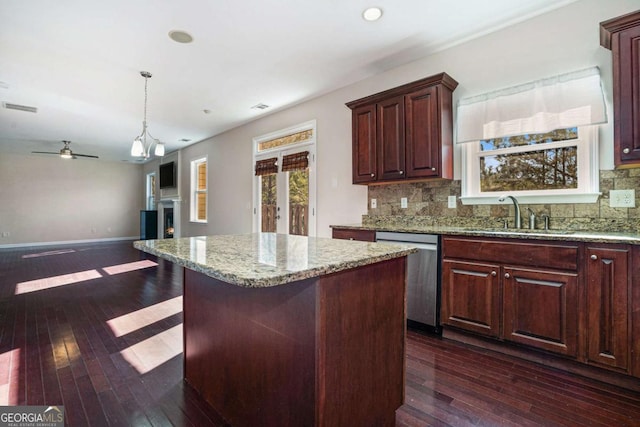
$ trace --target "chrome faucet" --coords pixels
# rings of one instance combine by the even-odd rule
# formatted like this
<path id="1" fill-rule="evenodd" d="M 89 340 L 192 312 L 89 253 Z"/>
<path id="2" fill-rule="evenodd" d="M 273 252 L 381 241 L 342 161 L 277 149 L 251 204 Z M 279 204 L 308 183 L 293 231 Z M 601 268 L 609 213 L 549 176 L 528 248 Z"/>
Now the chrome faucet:
<path id="1" fill-rule="evenodd" d="M 519 204 L 517 200 L 514 196 L 508 195 L 503 195 L 498 198 L 498 202 L 503 202 L 508 198 L 512 200 L 515 210 L 515 217 L 514 215 L 515 223 L 515 228 L 520 229 L 521 229 L 522 226 L 521 221 L 521 216 Z"/>

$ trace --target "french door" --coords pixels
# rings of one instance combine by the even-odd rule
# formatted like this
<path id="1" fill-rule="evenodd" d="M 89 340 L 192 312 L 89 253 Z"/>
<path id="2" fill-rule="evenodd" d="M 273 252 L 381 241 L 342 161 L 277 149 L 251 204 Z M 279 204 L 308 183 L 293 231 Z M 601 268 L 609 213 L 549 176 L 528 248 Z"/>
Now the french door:
<path id="1" fill-rule="evenodd" d="M 308 236 L 315 235 L 315 198 L 314 167 L 315 154 L 308 147 L 278 151 L 277 156 L 278 172 L 255 176 L 257 188 L 254 227 L 255 231 Z M 282 171 L 281 165 L 286 164 L 286 159 L 296 155 L 302 156 L 306 153 L 308 160 L 308 165 L 305 169 L 299 167 L 292 170 Z M 275 155 L 273 152 L 266 157 Z"/>

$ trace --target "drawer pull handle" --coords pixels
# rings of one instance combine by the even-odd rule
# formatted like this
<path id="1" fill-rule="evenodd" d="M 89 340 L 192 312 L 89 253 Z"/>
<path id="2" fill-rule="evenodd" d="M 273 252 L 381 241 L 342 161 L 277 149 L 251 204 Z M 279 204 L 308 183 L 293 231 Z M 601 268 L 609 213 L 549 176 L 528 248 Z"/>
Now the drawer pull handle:
<path id="1" fill-rule="evenodd" d="M 497 276 L 497 275 L 496 271 L 492 271 L 491 273 L 491 277 L 492 275 L 493 277 Z"/>
<path id="2" fill-rule="evenodd" d="M 597 260 L 598 259 L 597 255 L 594 254 L 589 257 L 593 260 Z"/>
<path id="3" fill-rule="evenodd" d="M 630 151 L 630 149 L 628 148 L 624 148 L 623 151 L 624 154 L 628 154 Z"/>
<path id="4" fill-rule="evenodd" d="M 507 279 L 509 279 L 511 277 L 509 273 L 505 273 L 504 277 Z"/>

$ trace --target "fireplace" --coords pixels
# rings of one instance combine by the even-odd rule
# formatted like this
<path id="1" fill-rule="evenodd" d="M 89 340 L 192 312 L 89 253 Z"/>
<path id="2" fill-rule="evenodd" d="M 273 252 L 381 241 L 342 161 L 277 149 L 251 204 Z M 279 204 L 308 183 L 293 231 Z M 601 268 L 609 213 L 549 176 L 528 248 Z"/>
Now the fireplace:
<path id="1" fill-rule="evenodd" d="M 158 202 L 158 236 L 161 238 L 180 238 L 180 199 L 163 199 Z"/>
<path id="2" fill-rule="evenodd" d="M 164 208 L 164 221 L 163 228 L 164 232 L 163 233 L 164 238 L 174 238 L 174 217 L 173 208 Z"/>

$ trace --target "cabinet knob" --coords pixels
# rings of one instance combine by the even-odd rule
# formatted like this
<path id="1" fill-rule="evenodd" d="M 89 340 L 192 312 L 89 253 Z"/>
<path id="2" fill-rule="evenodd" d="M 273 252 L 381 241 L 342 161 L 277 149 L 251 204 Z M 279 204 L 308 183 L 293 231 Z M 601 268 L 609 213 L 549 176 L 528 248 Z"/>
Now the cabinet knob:
<path id="1" fill-rule="evenodd" d="M 434 167 L 431 168 L 432 171 L 436 171 L 436 168 Z"/>
<path id="2" fill-rule="evenodd" d="M 349 240 L 354 240 L 354 238 L 352 237 L 350 237 Z"/>
<path id="3" fill-rule="evenodd" d="M 593 254 L 589 257 L 593 260 L 597 260 L 598 259 L 597 255 Z"/>
<path id="4" fill-rule="evenodd" d="M 492 275 L 493 277 L 497 276 L 497 275 L 496 271 L 492 271 L 491 273 L 491 277 Z"/>
<path id="5" fill-rule="evenodd" d="M 630 149 L 628 148 L 624 148 L 623 151 L 624 154 L 628 154 L 630 151 Z"/>
<path id="6" fill-rule="evenodd" d="M 373 173 L 371 173 L 371 177 L 375 177 L 375 174 Z"/>
<path id="7" fill-rule="evenodd" d="M 511 277 L 509 273 L 505 273 L 504 277 L 507 279 L 509 279 Z"/>
<path id="8" fill-rule="evenodd" d="M 403 173 L 402 169 L 400 172 L 399 170 L 399 174 L 402 175 Z"/>

